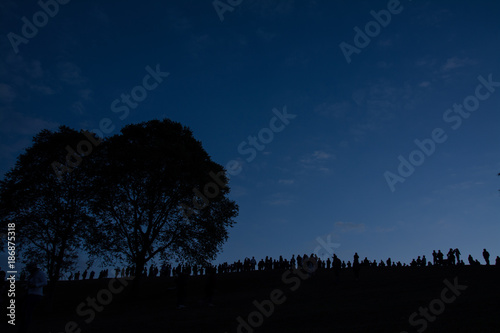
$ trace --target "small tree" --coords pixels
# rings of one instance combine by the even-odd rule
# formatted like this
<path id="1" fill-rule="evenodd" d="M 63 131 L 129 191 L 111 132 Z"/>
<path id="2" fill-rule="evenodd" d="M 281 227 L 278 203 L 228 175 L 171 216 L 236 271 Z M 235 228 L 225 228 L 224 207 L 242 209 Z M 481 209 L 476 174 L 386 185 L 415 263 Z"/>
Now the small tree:
<path id="1" fill-rule="evenodd" d="M 171 259 L 176 258 L 190 262 L 202 263 L 215 258 L 228 236 L 228 228 L 232 226 L 238 211 L 237 205 L 226 197 L 229 192 L 228 181 L 222 166 L 212 161 L 199 141 L 195 140 L 190 129 L 170 120 L 154 120 L 145 123 L 130 125 L 123 128 L 120 135 L 116 135 L 104 141 L 98 155 L 92 159 L 91 177 L 94 188 L 94 194 L 91 200 L 92 209 L 98 218 L 98 225 L 93 230 L 89 248 L 94 248 L 94 255 L 105 253 L 111 258 L 116 258 L 135 265 L 136 276 L 141 276 L 146 263 L 158 256 Z M 193 189 L 214 183 L 213 175 L 217 175 L 218 188 L 213 190 L 209 204 L 187 218 L 183 207 L 193 203 Z"/>
<path id="2" fill-rule="evenodd" d="M 55 173 L 52 165 L 67 158 L 75 158 L 71 147 L 77 147 L 80 142 L 88 140 L 85 135 L 62 125 L 57 133 L 45 129 L 35 136 L 33 140 L 33 145 L 18 157 L 15 167 L 11 169 L 0 183 L 0 215 L 3 231 L 9 223 L 15 223 L 18 258 L 23 258 L 21 262 L 35 261 L 47 271 L 50 282 L 51 290 L 62 274 L 73 267 L 78 257 L 78 250 L 82 245 L 82 236 L 92 220 L 87 204 L 91 195 L 88 191 L 88 181 L 84 167 L 78 167 L 71 169 L 61 164 L 59 170 L 66 168 L 66 172 Z"/>

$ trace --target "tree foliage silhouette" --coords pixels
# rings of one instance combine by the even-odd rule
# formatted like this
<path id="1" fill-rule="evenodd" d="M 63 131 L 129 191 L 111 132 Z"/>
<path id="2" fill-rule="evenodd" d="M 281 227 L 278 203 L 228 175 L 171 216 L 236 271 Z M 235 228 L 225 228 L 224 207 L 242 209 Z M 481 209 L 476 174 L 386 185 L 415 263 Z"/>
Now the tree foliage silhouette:
<path id="1" fill-rule="evenodd" d="M 228 180 L 222 166 L 212 161 L 200 143 L 194 138 L 190 129 L 167 119 L 129 125 L 123 128 L 120 134 L 108 138 L 101 144 L 101 148 L 91 160 L 90 175 L 94 193 L 89 202 L 98 221 L 90 238 L 92 255 L 105 255 L 123 260 L 135 266 L 136 276 L 140 276 L 146 264 L 155 258 L 172 259 L 200 263 L 213 259 L 220 250 L 223 243 L 228 238 L 228 228 L 232 226 L 239 210 L 237 205 L 226 197 L 229 193 Z M 193 188 L 203 189 L 205 185 L 214 182 L 210 174 L 217 174 L 220 183 L 209 203 L 187 218 L 183 206 L 193 205 Z"/>
<path id="2" fill-rule="evenodd" d="M 0 215 L 3 229 L 10 223 L 15 223 L 17 251 L 16 256 L 24 262 L 34 261 L 46 269 L 52 285 L 60 279 L 62 273 L 72 269 L 78 256 L 78 250 L 83 246 L 83 235 L 88 233 L 88 226 L 92 225 L 92 217 L 87 204 L 91 194 L 88 190 L 87 172 L 84 167 L 75 168 L 71 173 L 64 174 L 60 181 L 52 169 L 51 162 L 64 160 L 67 153 L 66 146 L 76 147 L 79 142 L 86 139 L 83 134 L 62 125 L 57 132 L 43 130 L 33 138 L 33 145 L 18 157 L 16 164 L 5 176 L 4 180 L 0 181 Z"/>

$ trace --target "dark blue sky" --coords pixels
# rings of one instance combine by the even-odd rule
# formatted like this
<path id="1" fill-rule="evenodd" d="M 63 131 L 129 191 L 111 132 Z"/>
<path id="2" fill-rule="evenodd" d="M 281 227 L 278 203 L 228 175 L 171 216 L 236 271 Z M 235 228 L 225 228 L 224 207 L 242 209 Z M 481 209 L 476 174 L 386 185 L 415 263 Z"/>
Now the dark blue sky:
<path id="1" fill-rule="evenodd" d="M 115 134 L 126 124 L 166 117 L 190 127 L 214 160 L 223 165 L 234 159 L 241 163 L 241 173 L 231 177 L 232 198 L 240 205 L 240 214 L 218 261 L 314 252 L 321 240 L 330 239 L 341 259 L 351 259 L 355 250 L 363 257 L 406 261 L 425 253 L 429 258 L 433 249 L 461 248 L 462 254 L 480 257 L 485 246 L 493 257 L 499 255 L 500 165 L 500 57 L 500 3 L 493 1 L 282 1 L 232 0 L 237 5 L 219 15 L 211 1 L 73 1 L 50 8 L 54 17 L 36 13 L 43 9 L 36 1 L 3 1 L 0 7 L 0 173 L 4 174 L 42 128 L 55 129 L 60 125 L 92 130 L 107 122 Z M 33 23 L 34 14 L 39 26 L 28 39 L 23 34 L 23 25 Z M 285 122 L 272 120 L 285 109 L 291 116 Z M 126 102 L 121 96 L 132 94 L 138 100 Z M 156 70 L 166 74 L 144 79 Z M 349 44 L 347 58 L 340 46 Z M 398 166 L 412 161 L 418 166 Z M 424 142 L 420 149 L 415 141 Z"/>

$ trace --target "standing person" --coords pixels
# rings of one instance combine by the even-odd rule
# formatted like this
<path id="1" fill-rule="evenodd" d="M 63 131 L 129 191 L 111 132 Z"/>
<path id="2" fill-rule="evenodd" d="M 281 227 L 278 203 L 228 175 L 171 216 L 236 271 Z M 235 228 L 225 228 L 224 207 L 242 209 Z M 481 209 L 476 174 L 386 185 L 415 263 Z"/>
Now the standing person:
<path id="1" fill-rule="evenodd" d="M 353 269 L 356 281 L 357 280 L 359 280 L 359 273 L 360 269 L 359 256 L 356 252 L 354 256 L 353 267 Z"/>
<path id="2" fill-rule="evenodd" d="M 441 266 L 443 266 L 444 262 L 443 259 L 444 255 L 443 254 L 439 249 L 437 254 L 438 260 L 438 264 Z"/>
<path id="3" fill-rule="evenodd" d="M 295 269 L 296 265 L 295 267 L 296 260 L 294 255 L 292 255 L 292 257 L 290 261 L 291 269 Z"/>
<path id="4" fill-rule="evenodd" d="M 454 252 L 456 257 L 457 263 L 460 263 L 460 254 L 461 254 L 458 248 L 455 248 Z"/>
<path id="5" fill-rule="evenodd" d="M 340 259 L 334 253 L 332 263 L 335 279 L 336 283 L 337 281 L 338 283 L 340 274 L 341 266 L 342 264 Z"/>
<path id="6" fill-rule="evenodd" d="M 437 254 L 435 250 L 434 249 L 432 253 L 433 259 L 433 265 L 436 266 L 437 262 Z"/>
<path id="7" fill-rule="evenodd" d="M 450 249 L 447 255 L 448 259 L 448 265 L 455 265 L 455 259 L 454 250 L 450 248 Z"/>
<path id="8" fill-rule="evenodd" d="M 27 269 L 29 273 L 29 276 L 27 281 L 28 285 L 27 288 L 28 288 L 24 303 L 24 307 L 20 322 L 19 333 L 25 333 L 29 331 L 31 325 L 32 317 L 34 311 L 37 305 L 39 304 L 43 297 L 43 287 L 47 285 L 47 279 L 45 273 L 37 267 L 37 264 L 32 262 L 27 265 Z"/>
<path id="9" fill-rule="evenodd" d="M 486 262 L 486 265 L 490 265 L 490 263 L 489 259 L 490 255 L 488 251 L 485 248 L 483 251 L 483 256 Z"/>

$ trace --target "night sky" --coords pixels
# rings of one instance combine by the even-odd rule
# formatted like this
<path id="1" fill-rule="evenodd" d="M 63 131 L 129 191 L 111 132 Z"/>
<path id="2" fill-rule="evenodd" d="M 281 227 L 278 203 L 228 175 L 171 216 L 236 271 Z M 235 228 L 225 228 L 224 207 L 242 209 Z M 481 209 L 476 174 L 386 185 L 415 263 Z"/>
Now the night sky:
<path id="1" fill-rule="evenodd" d="M 319 244 L 331 243 L 341 260 L 351 260 L 355 251 L 363 258 L 408 262 L 424 253 L 429 258 L 433 249 L 459 248 L 465 258 L 469 254 L 481 260 L 483 247 L 488 249 L 493 259 L 500 254 L 498 218 L 500 214 L 500 130 L 500 3 L 496 1 L 259 1 L 255 0 L 129 1 L 61 1 L 48 0 L 47 14 L 40 14 L 44 3 L 32 0 L 12 1 L 0 2 L 0 173 L 4 176 L 40 129 L 56 130 L 60 125 L 97 131 L 106 136 L 118 133 L 124 125 L 167 117 L 189 127 L 215 162 L 232 169 L 230 197 L 241 207 L 236 223 L 216 262 L 294 254 L 327 253 Z"/>

